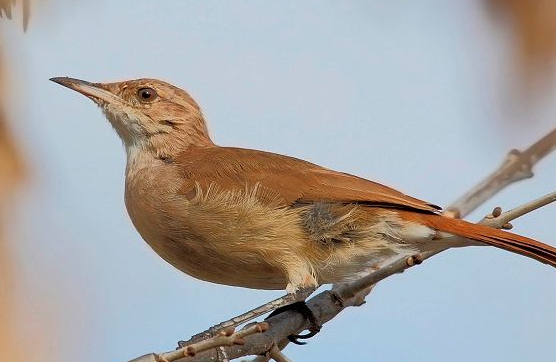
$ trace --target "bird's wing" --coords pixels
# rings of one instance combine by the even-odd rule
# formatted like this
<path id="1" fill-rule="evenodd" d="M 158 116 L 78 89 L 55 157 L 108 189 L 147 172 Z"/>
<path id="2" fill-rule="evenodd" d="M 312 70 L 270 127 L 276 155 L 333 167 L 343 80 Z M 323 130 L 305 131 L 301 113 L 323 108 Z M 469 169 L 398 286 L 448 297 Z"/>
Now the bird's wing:
<path id="1" fill-rule="evenodd" d="M 227 190 L 245 189 L 245 187 L 258 185 L 279 198 L 284 206 L 320 202 L 335 202 L 364 204 L 405 209 L 410 209 L 435 213 L 439 211 L 440 207 L 406 195 L 389 187 L 356 176 L 327 169 L 300 159 L 261 151 L 227 147 L 194 148 L 182 153 L 175 160 L 186 179 L 180 192 L 187 194 L 193 193 L 196 183 L 204 189 L 213 184 L 220 189 Z"/>

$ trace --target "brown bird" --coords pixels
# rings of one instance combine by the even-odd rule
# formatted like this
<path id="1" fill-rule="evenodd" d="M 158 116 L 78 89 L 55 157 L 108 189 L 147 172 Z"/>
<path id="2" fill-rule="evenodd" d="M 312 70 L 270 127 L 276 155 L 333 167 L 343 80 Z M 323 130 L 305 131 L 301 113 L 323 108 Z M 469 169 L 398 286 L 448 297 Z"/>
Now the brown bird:
<path id="1" fill-rule="evenodd" d="M 198 105 L 186 92 L 165 82 L 153 79 L 141 79 L 115 83 L 92 83 L 64 77 L 50 80 L 84 94 L 98 104 L 122 140 L 127 153 L 125 201 L 131 220 L 145 241 L 165 260 L 182 271 L 197 278 L 216 283 L 259 289 L 285 289 L 290 293 L 306 288 L 349 280 L 376 264 L 397 255 L 411 255 L 417 252 L 461 245 L 449 244 L 446 238 L 439 238 L 439 233 L 457 235 L 468 239 L 465 245 L 490 245 L 535 259 L 556 267 L 556 248 L 523 236 L 443 216 L 437 206 L 406 195 L 389 187 L 348 174 L 327 169 L 300 159 L 256 150 L 217 146 L 210 139 L 204 118 Z"/>

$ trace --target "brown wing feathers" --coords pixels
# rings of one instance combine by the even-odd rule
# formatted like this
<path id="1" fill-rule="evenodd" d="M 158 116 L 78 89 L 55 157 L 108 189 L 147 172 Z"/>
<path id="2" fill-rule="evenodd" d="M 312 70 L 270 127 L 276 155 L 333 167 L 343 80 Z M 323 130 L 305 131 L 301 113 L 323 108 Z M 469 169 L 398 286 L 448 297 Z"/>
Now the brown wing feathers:
<path id="1" fill-rule="evenodd" d="M 529 257 L 556 267 L 556 248 L 550 246 L 526 237 L 461 220 L 444 217 L 438 214 L 439 207 L 409 196 L 389 187 L 355 176 L 330 170 L 302 160 L 286 156 L 261 151 L 237 148 L 219 147 L 195 148 L 181 154 L 176 160 L 182 167 L 186 180 L 182 192 L 186 193 L 193 189 L 196 183 L 200 183 L 203 188 L 218 180 L 218 186 L 224 189 L 243 189 L 247 185 L 258 185 L 267 189 L 281 198 L 283 207 L 298 204 L 307 204 L 322 201 L 327 202 L 364 204 L 398 209 L 401 217 L 410 221 L 418 222 L 431 228 L 464 237 Z"/>
<path id="2" fill-rule="evenodd" d="M 436 212 L 441 208 L 421 200 L 411 197 L 391 188 L 356 176 L 327 169 L 300 159 L 256 150 L 226 147 L 208 147 L 189 150 L 179 155 L 176 160 L 182 167 L 185 178 L 199 183 L 204 187 L 217 180 L 220 187 L 226 189 L 243 189 L 246 185 L 259 185 L 281 195 L 285 206 L 289 206 L 295 203 L 309 203 L 321 201 L 348 203 L 357 203 L 405 209 L 419 210 L 427 212 Z M 191 189 L 193 185 L 185 185 L 187 190 Z"/>

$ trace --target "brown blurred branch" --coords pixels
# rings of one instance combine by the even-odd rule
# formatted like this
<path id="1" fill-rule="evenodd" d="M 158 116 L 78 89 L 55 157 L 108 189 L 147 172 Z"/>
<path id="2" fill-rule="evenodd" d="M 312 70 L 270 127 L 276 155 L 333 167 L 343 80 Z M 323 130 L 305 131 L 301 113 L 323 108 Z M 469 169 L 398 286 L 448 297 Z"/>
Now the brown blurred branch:
<path id="1" fill-rule="evenodd" d="M 449 212 L 465 216 L 502 189 L 512 183 L 523 179 L 532 176 L 531 170 L 534 164 L 556 148 L 556 130 L 551 132 L 523 152 L 511 151 L 507 159 L 494 173 L 464 196 L 449 206 Z M 416 265 L 439 252 L 431 252 L 417 255 L 407 258 L 401 258 L 383 267 L 354 282 L 320 293 L 307 301 L 308 306 L 314 314 L 323 324 L 329 321 L 347 307 L 361 305 L 372 286 L 388 277 L 401 272 Z M 308 322 L 301 314 L 291 311 L 276 315 L 266 321 L 271 325 L 268 331 L 245 338 L 245 345 L 224 348 L 228 360 L 250 355 L 265 355 L 272 358 L 272 353 L 279 358 L 284 355 L 276 355 L 277 345 L 285 346 L 283 342 L 288 335 L 295 334 L 308 327 Z M 504 213 L 497 208 L 493 211 L 492 215 L 485 217 L 480 223 L 499 228 L 505 228 L 510 221 L 556 200 L 555 192 Z M 187 359 L 187 361 L 219 361 L 219 355 L 216 349 L 211 349 Z M 131 362 L 157 362 L 156 354 L 147 354 Z"/>
<path id="2" fill-rule="evenodd" d="M 14 313 L 16 300 L 13 286 L 16 284 L 16 274 L 12 260 L 12 254 L 7 240 L 4 233 L 3 214 L 12 201 L 11 196 L 20 182 L 23 178 L 23 165 L 15 142 L 8 128 L 8 124 L 3 111 L 2 104 L 0 104 L 0 230 L 0 360 L 23 361 L 24 351 L 16 346 Z M 16 0 L 0 0 L 0 19 L 4 14 L 9 20 L 12 16 L 12 8 L 15 4 Z M 29 16 L 29 0 L 23 0 L 23 26 L 27 27 Z M 0 53 L 0 79 L 5 79 L 6 68 Z M 0 82 L 0 91 L 7 85 Z"/>
<path id="3" fill-rule="evenodd" d="M 15 345 L 13 330 L 15 323 L 13 317 L 15 305 L 14 290 L 15 280 L 10 247 L 4 233 L 3 215 L 12 200 L 10 197 L 19 182 L 22 178 L 22 163 L 14 141 L 8 129 L 6 120 L 0 103 L 0 359 L 3 360 L 9 358 L 13 361 L 18 361 L 22 355 L 22 351 L 18 351 Z M 2 60 L 0 57 L 0 73 L 4 72 Z M 0 89 L 2 89 L 3 84 L 0 84 Z"/>
<path id="4" fill-rule="evenodd" d="M 12 19 L 12 9 L 18 2 L 21 3 L 23 16 L 22 21 L 24 30 L 26 30 L 28 26 L 30 14 L 30 0 L 0 0 L 0 19 L 3 13 L 7 19 Z"/>
<path id="5" fill-rule="evenodd" d="M 504 24 L 510 29 L 514 39 L 516 59 L 525 80 L 534 80 L 548 73 L 553 69 L 556 52 L 556 2 L 552 0 L 485 0 L 495 15 L 502 18 Z"/>

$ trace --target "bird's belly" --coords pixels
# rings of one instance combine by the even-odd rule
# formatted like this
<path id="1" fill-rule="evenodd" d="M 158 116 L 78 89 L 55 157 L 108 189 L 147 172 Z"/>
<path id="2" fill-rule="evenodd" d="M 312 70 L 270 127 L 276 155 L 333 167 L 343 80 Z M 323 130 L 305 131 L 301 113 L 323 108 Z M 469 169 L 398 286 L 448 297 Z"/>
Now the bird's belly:
<path id="1" fill-rule="evenodd" d="M 304 244 L 302 227 L 298 220 L 298 212 L 270 205 L 265 205 L 243 197 L 227 194 L 199 195 L 192 200 L 181 196 L 178 200 L 175 196 L 168 201 L 153 201 L 127 193 L 126 198 L 126 205 L 133 223 L 143 238 L 157 254 L 179 270 L 199 279 L 221 284 L 260 289 L 285 289 L 288 282 L 288 273 L 299 265 L 300 269 L 307 266 L 295 256 L 301 253 L 298 249 Z M 156 208 L 150 207 L 154 204 L 160 205 Z"/>
<path id="2" fill-rule="evenodd" d="M 266 263 L 264 258 L 255 257 L 256 254 L 247 252 L 242 254 L 232 253 L 224 254 L 204 241 L 193 236 L 183 236 L 178 239 L 168 238 L 161 240 L 154 238 L 145 238 L 151 247 L 164 259 L 179 270 L 196 278 L 214 283 L 258 289 L 285 289 L 287 282 L 284 272 L 278 268 Z"/>
<path id="3" fill-rule="evenodd" d="M 212 233 L 200 233 L 192 230 L 191 220 L 182 219 L 179 232 L 167 229 L 167 224 L 162 226 L 154 224 L 151 218 L 144 220 L 132 217 L 133 223 L 143 238 L 157 254 L 173 266 L 185 273 L 199 279 L 215 283 L 236 286 L 259 289 L 282 289 L 286 287 L 287 281 L 284 271 L 277 266 L 269 264 L 261 254 L 261 250 L 255 245 L 246 245 L 234 239 L 223 235 L 218 240 L 214 239 Z"/>

